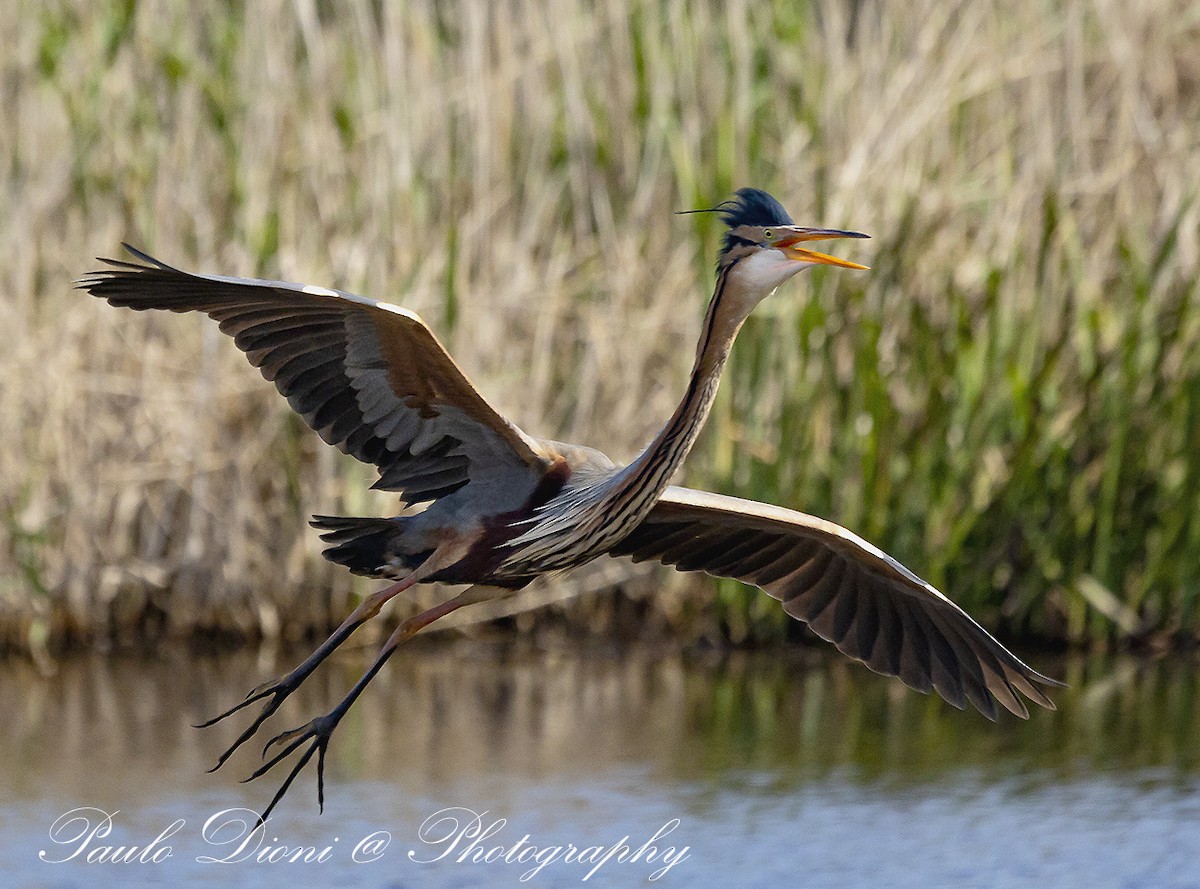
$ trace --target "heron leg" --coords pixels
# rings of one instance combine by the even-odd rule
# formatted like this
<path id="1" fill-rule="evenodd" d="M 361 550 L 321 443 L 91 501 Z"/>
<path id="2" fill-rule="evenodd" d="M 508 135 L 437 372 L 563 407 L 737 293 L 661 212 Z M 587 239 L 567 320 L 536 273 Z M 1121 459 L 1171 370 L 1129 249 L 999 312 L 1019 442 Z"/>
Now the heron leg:
<path id="1" fill-rule="evenodd" d="M 241 703 L 194 727 L 203 728 L 216 724 L 244 708 L 265 699 L 266 703 L 253 721 L 218 759 L 210 772 L 219 769 L 238 748 L 255 735 L 262 725 L 317 667 L 328 656 L 362 625 L 375 616 L 386 602 L 417 582 L 419 575 L 414 575 L 372 594 L 362 601 L 325 642 L 287 675 L 255 687 Z"/>
<path id="2" fill-rule="evenodd" d="M 285 745 L 282 750 L 245 779 L 245 783 L 259 778 L 304 744 L 309 744 L 260 817 L 259 823 L 264 823 L 298 775 L 316 752 L 317 756 L 317 776 L 319 809 L 323 811 L 323 774 L 326 750 L 333 732 L 342 718 L 401 643 L 407 640 L 434 621 L 464 606 L 494 598 L 509 592 L 483 586 L 472 586 L 457 596 L 406 620 L 399 625 L 381 649 L 373 663 L 338 705 L 326 715 L 314 719 L 304 726 L 284 732 L 271 739 L 264 748 L 263 757 L 274 745 Z"/>

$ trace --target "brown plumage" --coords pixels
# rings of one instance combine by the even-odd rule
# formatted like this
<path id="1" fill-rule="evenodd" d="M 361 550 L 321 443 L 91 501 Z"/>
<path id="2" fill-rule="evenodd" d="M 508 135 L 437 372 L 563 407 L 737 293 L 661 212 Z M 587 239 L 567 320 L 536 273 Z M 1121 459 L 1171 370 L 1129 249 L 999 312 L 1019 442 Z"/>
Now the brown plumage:
<path id="1" fill-rule="evenodd" d="M 717 208 L 728 227 L 691 377 L 679 406 L 655 439 L 626 467 L 590 448 L 531 438 L 492 409 L 417 315 L 393 305 L 321 287 L 184 273 L 126 245 L 140 263 L 106 260 L 110 268 L 87 275 L 79 286 L 119 307 L 208 313 L 323 440 L 379 470 L 375 488 L 396 492 L 405 504 L 428 504 L 418 513 L 390 519 L 314 516 L 329 558 L 357 573 L 396 581 L 365 599 L 314 653 L 291 672 L 252 691 L 244 701 L 204 724 L 208 726 L 258 701 L 263 708 L 213 768 L 225 762 L 330 653 L 395 595 L 419 582 L 469 583 L 469 589 L 398 626 L 370 668 L 333 711 L 268 742 L 283 749 L 250 776 L 257 779 L 297 749 L 304 750 L 261 817 L 266 818 L 314 753 L 318 754 L 318 797 L 323 805 L 323 759 L 335 726 L 399 644 L 439 617 L 466 605 L 507 594 L 545 573 L 575 566 L 602 555 L 627 556 L 754 583 L 849 656 L 924 693 L 932 688 L 959 709 L 969 702 L 994 720 L 998 704 L 1022 717 L 1028 715 L 1020 695 L 1054 709 L 1039 685 L 1058 685 L 1026 666 L 941 593 L 884 553 L 834 523 L 782 508 L 668 486 L 707 417 L 726 358 L 741 325 L 756 305 L 797 272 L 816 264 L 864 268 L 802 247 L 803 242 L 866 235 L 796 226 L 774 197 L 746 188 Z"/>

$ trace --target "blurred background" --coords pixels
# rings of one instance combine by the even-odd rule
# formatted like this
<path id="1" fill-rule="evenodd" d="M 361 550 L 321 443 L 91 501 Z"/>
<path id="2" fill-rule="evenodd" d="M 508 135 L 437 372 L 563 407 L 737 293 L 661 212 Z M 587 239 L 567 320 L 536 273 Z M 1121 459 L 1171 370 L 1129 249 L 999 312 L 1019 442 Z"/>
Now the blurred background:
<path id="1" fill-rule="evenodd" d="M 343 611 L 353 580 L 322 563 L 308 514 L 392 511 L 391 497 L 364 493 L 373 473 L 323 446 L 205 319 L 117 312 L 71 290 L 72 281 L 127 240 L 187 269 L 320 283 L 396 302 L 421 313 L 495 405 L 531 433 L 591 444 L 625 460 L 646 443 L 680 397 L 710 288 L 720 222 L 673 211 L 712 205 L 746 183 L 770 189 L 800 222 L 860 229 L 874 236 L 854 251 L 871 273 L 813 272 L 763 306 L 741 336 L 714 415 L 686 471 L 686 482 L 830 516 L 895 554 L 1006 636 L 1100 644 L 1155 635 L 1195 637 L 1200 573 L 1200 315 L 1196 285 L 1200 264 L 1200 21 L 1189 3 L 937 3 L 922 17 L 879 3 L 497 3 L 470 12 L 453 3 L 329 4 L 302 1 L 189 7 L 169 2 L 5 4 L 3 183 L 4 305 L 11 342 L 3 354 L 0 587 L 4 644 L 20 649 L 209 632 L 271 637 L 316 633 Z M 576 586 L 609 593 L 569 599 L 522 621 L 739 642 L 776 640 L 791 630 L 776 603 L 744 587 L 656 577 L 646 583 L 613 564 Z M 533 589 L 517 612 L 559 596 Z"/>
<path id="2" fill-rule="evenodd" d="M 10 652 L 3 689 L 22 705 L 8 730 L 28 769 L 95 755 L 87 727 L 51 729 L 46 714 L 73 700 L 69 675 L 113 676 L 116 668 L 55 663 L 79 648 L 155 655 L 179 701 L 147 679 L 143 703 L 195 721 L 218 709 L 170 641 L 297 643 L 323 636 L 371 586 L 323 563 L 309 513 L 391 513 L 392 497 L 366 492 L 374 473 L 322 444 L 206 318 L 121 312 L 72 290 L 73 281 L 127 241 L 187 270 L 312 282 L 398 303 L 422 315 L 493 404 L 531 434 L 586 443 L 626 460 L 651 438 L 682 392 L 711 286 L 720 222 L 674 211 L 713 205 L 744 184 L 775 193 L 799 222 L 870 232 L 851 252 L 872 271 L 814 270 L 764 304 L 740 335 L 713 416 L 686 468 L 686 484 L 776 503 L 837 520 L 899 558 L 1073 689 L 1057 697 L 1066 712 L 996 729 L 858 670 L 810 663 L 802 628 L 756 590 L 607 561 L 470 614 L 434 638 L 479 667 L 476 680 L 505 683 L 501 702 L 554 692 L 520 683 L 497 643 L 518 634 L 556 656 L 641 641 L 686 652 L 764 648 L 797 665 L 758 686 L 723 656 L 689 665 L 657 659 L 642 698 L 676 713 L 689 698 L 654 671 L 696 671 L 714 697 L 688 709 L 698 738 L 729 737 L 705 781 L 756 760 L 781 794 L 812 777 L 769 751 L 817 737 L 763 718 L 784 700 L 853 724 L 821 779 L 928 780 L 897 752 L 917 743 L 975 776 L 962 745 L 991 744 L 1001 771 L 1041 774 L 1048 788 L 1081 763 L 1141 786 L 1159 780 L 1195 822 L 1195 644 L 1200 617 L 1200 8 L 1186 0 L 933 2 L 918 16 L 904 4 L 869 2 L 443 2 L 16 2 L 1 3 L 0 302 L 10 342 L 0 355 L 0 646 Z M 291 663 L 273 653 L 218 671 L 222 704 Z M 608 704 L 602 723 L 632 719 L 603 663 L 562 694 Z M 1125 758 L 1095 749 L 1099 727 L 1120 724 L 1147 743 Z M 1172 667 L 1102 656 L 1128 649 L 1169 655 Z M 444 597 L 433 588 L 397 605 L 392 620 Z M 1047 762 L 1023 751 L 1046 737 L 1068 739 Z M 739 771 L 732 793 L 753 801 L 759 785 Z M 1037 787 L 1015 782 L 1016 819 Z M 500 726 L 496 744 L 538 745 Z M 380 773 L 387 748 L 353 761 Z M 226 791 L 230 779 L 201 777 L 197 786 Z M 1056 662 L 1047 651 L 1092 652 Z"/>

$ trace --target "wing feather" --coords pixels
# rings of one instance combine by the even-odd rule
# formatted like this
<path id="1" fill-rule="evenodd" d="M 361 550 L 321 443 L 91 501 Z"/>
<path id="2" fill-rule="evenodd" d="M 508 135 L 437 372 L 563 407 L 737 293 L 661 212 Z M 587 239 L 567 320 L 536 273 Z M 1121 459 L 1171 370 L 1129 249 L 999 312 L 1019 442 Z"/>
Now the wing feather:
<path id="1" fill-rule="evenodd" d="M 969 703 L 990 719 L 996 719 L 997 704 L 1023 718 L 1029 714 L 1021 695 L 1050 710 L 1055 708 L 1040 686 L 1061 685 L 1026 666 L 953 602 L 885 553 L 838 525 L 794 511 L 720 495 L 669 487 L 646 519 L 613 550 L 613 555 L 629 555 L 636 561 L 653 558 L 682 570 L 697 570 L 758 585 L 781 603 L 788 614 L 802 621 L 845 654 L 926 694 L 932 689 L 960 710 Z"/>
<path id="2" fill-rule="evenodd" d="M 206 312 L 323 439 L 380 471 L 376 488 L 399 492 L 407 502 L 436 499 L 471 482 L 485 483 L 497 509 L 514 508 L 528 497 L 557 455 L 504 419 L 485 401 L 419 317 L 399 307 L 339 291 L 282 282 L 190 274 L 171 267 L 127 245 L 139 262 L 104 260 L 110 268 L 88 274 L 78 286 L 118 307 Z"/>

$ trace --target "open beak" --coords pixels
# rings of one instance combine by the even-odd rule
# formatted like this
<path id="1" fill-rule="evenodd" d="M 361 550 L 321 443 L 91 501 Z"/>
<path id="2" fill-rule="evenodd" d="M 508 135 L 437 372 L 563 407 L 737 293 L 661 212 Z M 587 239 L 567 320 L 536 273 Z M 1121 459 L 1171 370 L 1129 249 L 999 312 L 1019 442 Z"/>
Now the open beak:
<path id="1" fill-rule="evenodd" d="M 782 251 L 788 258 L 801 262 L 824 264 L 851 269 L 864 270 L 870 267 L 797 246 L 802 242 L 843 238 L 869 238 L 869 235 L 857 232 L 841 230 L 797 227 L 789 227 L 785 236 L 773 246 Z"/>

